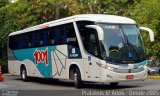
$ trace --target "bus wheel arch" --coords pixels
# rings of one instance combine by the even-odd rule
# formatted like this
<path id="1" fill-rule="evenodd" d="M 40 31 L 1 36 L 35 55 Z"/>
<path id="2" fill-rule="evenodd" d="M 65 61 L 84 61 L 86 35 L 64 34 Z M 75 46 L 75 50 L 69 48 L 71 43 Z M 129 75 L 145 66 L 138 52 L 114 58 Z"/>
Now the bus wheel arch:
<path id="1" fill-rule="evenodd" d="M 73 75 L 76 68 L 77 68 L 79 67 L 75 64 L 72 64 L 69 69 L 69 79 L 73 80 Z"/>
<path id="2" fill-rule="evenodd" d="M 25 82 L 28 80 L 27 71 L 26 66 L 23 64 L 21 64 L 20 71 L 20 75 L 22 80 Z"/>
<path id="3" fill-rule="evenodd" d="M 110 85 L 111 87 L 115 87 L 118 86 L 119 82 L 111 82 Z"/>
<path id="4" fill-rule="evenodd" d="M 81 88 L 82 86 L 82 82 L 80 69 L 79 68 L 76 64 L 72 64 L 69 69 L 69 79 L 74 80 L 74 83 L 76 84 L 74 84 L 76 88 Z"/>

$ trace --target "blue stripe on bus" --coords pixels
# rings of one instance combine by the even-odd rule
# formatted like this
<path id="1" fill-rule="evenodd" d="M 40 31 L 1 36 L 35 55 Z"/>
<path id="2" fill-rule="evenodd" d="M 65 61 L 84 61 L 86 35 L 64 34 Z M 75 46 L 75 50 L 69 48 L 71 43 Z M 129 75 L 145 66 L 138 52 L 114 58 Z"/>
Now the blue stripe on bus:
<path id="1" fill-rule="evenodd" d="M 46 47 L 32 48 L 24 49 L 16 50 L 12 51 L 14 52 L 14 54 L 18 60 L 22 61 L 27 59 L 33 62 L 36 66 L 40 73 L 46 78 L 51 78 L 52 76 L 52 71 L 53 71 L 52 67 L 51 52 L 54 51 L 55 51 L 56 47 L 57 46 L 50 46 Z M 34 57 L 34 53 L 36 50 L 43 51 L 41 50 L 46 50 L 48 47 L 48 64 L 46 67 L 46 62 L 40 62 L 37 64 L 34 62 L 36 61 Z"/>
<path id="2" fill-rule="evenodd" d="M 142 65 L 143 65 L 143 66 L 147 64 L 147 63 L 146 59 L 145 61 L 143 61 L 137 64 Z"/>

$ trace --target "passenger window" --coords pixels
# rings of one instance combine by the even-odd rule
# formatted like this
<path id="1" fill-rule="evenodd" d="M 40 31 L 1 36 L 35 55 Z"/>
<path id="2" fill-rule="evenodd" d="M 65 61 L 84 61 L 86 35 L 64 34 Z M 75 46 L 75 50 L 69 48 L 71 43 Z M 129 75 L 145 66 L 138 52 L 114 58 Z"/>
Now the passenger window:
<path id="1" fill-rule="evenodd" d="M 22 35 L 19 35 L 19 44 L 18 48 L 21 49 L 23 49 L 25 46 L 25 41 L 24 43 L 25 39 L 24 41 L 25 37 L 24 39 L 24 34 L 20 34 Z"/>
<path id="2" fill-rule="evenodd" d="M 44 37 L 42 32 L 40 32 L 39 35 L 39 44 L 40 46 L 44 45 L 43 38 Z"/>
<path id="3" fill-rule="evenodd" d="M 92 29 L 87 29 L 88 34 L 87 38 L 88 36 L 87 44 L 85 46 L 89 53 L 95 56 L 98 56 L 98 41 L 97 43 L 98 39 L 97 36 L 96 32 L 97 34 L 96 30 Z"/>
<path id="4" fill-rule="evenodd" d="M 94 25 L 94 23 L 89 21 L 80 21 L 78 22 L 77 23 L 78 27 L 81 37 L 83 44 L 84 47 L 87 52 L 94 56 L 98 57 L 99 55 L 98 39 L 98 36 L 96 30 L 89 28 L 84 27 L 87 25 Z"/>
<path id="5" fill-rule="evenodd" d="M 68 23 L 70 24 L 66 24 L 66 29 L 67 27 L 66 31 L 67 35 L 67 39 L 68 51 L 68 55 L 69 59 L 82 58 L 81 52 L 79 46 L 76 34 L 73 24 L 74 23 Z"/>
<path id="6" fill-rule="evenodd" d="M 27 48 L 32 47 L 33 47 L 32 37 L 32 33 L 28 33 L 24 34 L 25 36 L 25 45 Z"/>
<path id="7" fill-rule="evenodd" d="M 46 30 L 38 30 L 40 31 L 35 31 L 35 45 L 36 47 L 41 46 L 41 47 L 46 45 L 46 40 L 47 42 L 46 38 L 47 40 L 46 36 L 47 32 L 44 31 Z"/>
<path id="8" fill-rule="evenodd" d="M 56 37 L 55 32 L 53 28 L 53 26 L 48 32 L 48 44 L 51 45 L 55 44 L 55 35 Z"/>
<path id="9" fill-rule="evenodd" d="M 20 44 L 19 40 L 19 36 L 17 35 L 13 37 L 13 46 L 12 44 L 14 50 L 15 49 L 19 49 L 19 44 L 20 46 L 19 42 Z"/>
<path id="10" fill-rule="evenodd" d="M 25 39 L 24 34 L 19 34 L 21 35 L 10 36 L 9 39 L 9 48 L 13 49 L 11 50 L 21 49 L 25 48 L 25 44 L 26 40 L 25 42 L 26 38 Z"/>
<path id="11" fill-rule="evenodd" d="M 65 44 L 66 42 L 66 28 L 67 30 L 66 26 L 63 25 L 59 28 L 61 28 L 60 37 L 60 42 L 61 44 Z"/>
<path id="12" fill-rule="evenodd" d="M 67 42 L 68 44 L 73 46 L 77 48 L 79 47 L 78 42 L 76 36 L 76 35 L 73 24 L 68 24 L 67 27 Z"/>
<path id="13" fill-rule="evenodd" d="M 10 36 L 9 39 L 9 48 L 13 50 L 14 50 L 14 41 L 13 36 Z"/>

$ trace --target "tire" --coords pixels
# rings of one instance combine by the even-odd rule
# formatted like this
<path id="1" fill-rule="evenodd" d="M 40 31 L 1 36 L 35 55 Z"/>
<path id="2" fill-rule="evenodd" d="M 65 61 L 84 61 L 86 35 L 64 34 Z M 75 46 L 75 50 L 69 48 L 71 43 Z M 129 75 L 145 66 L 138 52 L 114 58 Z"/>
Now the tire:
<path id="1" fill-rule="evenodd" d="M 27 72 L 25 67 L 22 67 L 21 70 L 21 79 L 25 82 L 29 81 L 28 80 Z"/>
<path id="2" fill-rule="evenodd" d="M 114 83 L 110 83 L 110 86 L 114 87 L 118 86 L 119 82 L 112 82 Z"/>
<path id="3" fill-rule="evenodd" d="M 154 75 L 154 72 L 151 72 L 148 74 L 153 75 Z"/>
<path id="4" fill-rule="evenodd" d="M 82 87 L 82 83 L 81 76 L 80 72 L 78 68 L 77 67 L 74 71 L 73 78 L 75 87 L 78 89 Z"/>
<path id="5" fill-rule="evenodd" d="M 160 68 L 159 70 L 159 76 L 160 74 Z"/>

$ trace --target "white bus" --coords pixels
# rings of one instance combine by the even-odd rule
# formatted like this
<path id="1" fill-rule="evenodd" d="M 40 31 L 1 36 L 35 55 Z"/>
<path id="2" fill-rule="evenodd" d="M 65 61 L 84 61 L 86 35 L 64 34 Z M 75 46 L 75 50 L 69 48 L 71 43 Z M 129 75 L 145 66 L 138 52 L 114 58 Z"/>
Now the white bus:
<path id="1" fill-rule="evenodd" d="M 129 18 L 119 16 L 96 14 L 86 14 L 82 15 L 78 15 L 69 17 L 62 19 L 49 22 L 29 28 L 15 32 L 9 34 L 8 55 L 8 63 L 9 73 L 16 75 L 21 75 L 22 80 L 27 81 L 28 77 L 39 77 L 43 78 L 64 79 L 70 79 L 74 81 L 76 88 L 80 88 L 83 82 L 87 81 L 92 82 L 96 82 L 109 83 L 114 86 L 120 82 L 124 81 L 145 80 L 147 76 L 146 59 L 145 49 L 143 40 L 140 34 L 140 29 L 145 30 L 150 33 L 149 34 L 151 41 L 154 41 L 154 36 L 153 32 L 149 28 L 141 27 L 140 28 L 137 26 L 135 21 Z"/>

